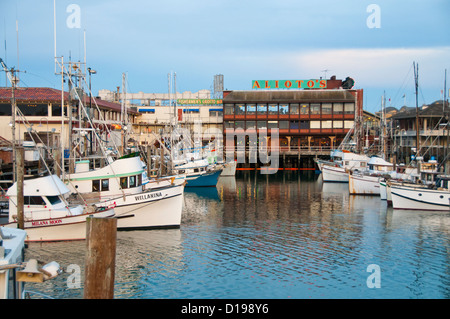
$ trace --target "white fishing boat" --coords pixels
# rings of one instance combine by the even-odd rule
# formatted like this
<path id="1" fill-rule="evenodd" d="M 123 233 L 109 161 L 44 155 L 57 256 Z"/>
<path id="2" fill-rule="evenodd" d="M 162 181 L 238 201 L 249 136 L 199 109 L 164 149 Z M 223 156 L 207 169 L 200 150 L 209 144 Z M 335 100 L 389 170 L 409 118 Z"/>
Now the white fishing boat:
<path id="1" fill-rule="evenodd" d="M 446 175 L 438 176 L 438 179 L 434 185 L 422 185 L 404 184 L 392 182 L 388 182 L 390 185 L 390 191 L 392 198 L 392 204 L 394 209 L 419 210 L 439 210 L 446 211 L 450 210 L 450 176 Z"/>
<path id="2" fill-rule="evenodd" d="M 370 158 L 368 164 L 368 170 L 363 172 L 352 171 L 348 174 L 349 184 L 349 193 L 355 195 L 380 195 L 380 182 L 382 178 L 386 175 L 390 176 L 393 171 L 392 170 L 393 164 L 388 162 L 381 158 L 376 156 Z"/>
<path id="3" fill-rule="evenodd" d="M 25 247 L 26 231 L 18 228 L 0 227 L 0 299 L 16 299 L 18 296 L 18 292 L 16 289 L 14 277 L 11 273 L 15 267 L 13 265 L 23 262 L 23 255 Z"/>
<path id="4" fill-rule="evenodd" d="M 118 230 L 133 230 L 144 229 L 167 228 L 180 228 L 181 222 L 184 188 L 186 183 L 184 179 L 177 179 L 173 177 L 150 182 L 145 186 L 150 188 L 138 193 L 129 194 L 95 204 L 96 207 L 103 207 L 114 206 L 117 219 L 117 226 Z"/>
<path id="5" fill-rule="evenodd" d="M 94 204 L 98 208 L 113 206 L 118 220 L 117 224 L 118 230 L 164 228 L 179 227 L 181 222 L 182 204 L 185 182 L 185 176 L 181 175 L 171 178 L 162 178 L 150 179 L 143 184 L 143 177 L 146 173 L 139 155 L 135 153 L 109 162 L 109 164 L 101 168 L 90 170 L 87 162 L 82 168 L 78 167 L 74 173 L 67 176 L 67 181 L 74 195 L 79 196 L 86 203 Z"/>
<path id="6" fill-rule="evenodd" d="M 223 164 L 223 166 L 224 166 L 222 171 L 220 175 L 221 176 L 235 176 L 236 171 L 237 163 L 236 161 L 230 161 Z"/>
<path id="7" fill-rule="evenodd" d="M 367 169 L 367 163 L 370 158 L 365 155 L 355 153 L 344 150 L 336 150 L 331 155 L 333 164 L 324 162 L 320 165 L 322 173 L 322 177 L 324 182 L 348 182 L 348 171 L 354 170 L 363 171 Z"/>
<path id="8" fill-rule="evenodd" d="M 96 209 L 92 206 L 82 205 L 69 205 L 66 200 L 66 196 L 70 195 L 70 191 L 57 175 L 50 175 L 48 176 L 39 177 L 24 180 L 23 188 L 24 206 L 23 210 L 24 220 L 24 229 L 27 233 L 26 240 L 28 242 L 67 241 L 72 240 L 82 240 L 86 238 L 86 218 L 90 216 L 97 217 L 110 217 L 114 216 L 114 211 L 113 207 L 105 207 Z M 18 197 L 17 190 L 17 183 L 14 183 L 8 190 L 6 194 L 9 201 L 9 212 L 8 223 L 4 224 L 3 227 L 18 228 L 18 218 L 17 201 Z"/>

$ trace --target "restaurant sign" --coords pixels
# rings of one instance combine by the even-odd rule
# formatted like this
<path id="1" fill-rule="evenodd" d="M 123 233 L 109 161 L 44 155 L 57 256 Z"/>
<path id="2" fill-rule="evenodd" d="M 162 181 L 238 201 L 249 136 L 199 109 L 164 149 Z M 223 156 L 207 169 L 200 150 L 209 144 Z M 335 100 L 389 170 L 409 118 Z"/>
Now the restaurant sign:
<path id="1" fill-rule="evenodd" d="M 323 79 L 312 79 L 308 80 L 252 80 L 252 88 L 255 89 L 325 89 L 327 86 L 327 81 Z"/>
<path id="2" fill-rule="evenodd" d="M 178 99 L 177 102 L 180 105 L 215 105 L 222 104 L 222 99 Z"/>

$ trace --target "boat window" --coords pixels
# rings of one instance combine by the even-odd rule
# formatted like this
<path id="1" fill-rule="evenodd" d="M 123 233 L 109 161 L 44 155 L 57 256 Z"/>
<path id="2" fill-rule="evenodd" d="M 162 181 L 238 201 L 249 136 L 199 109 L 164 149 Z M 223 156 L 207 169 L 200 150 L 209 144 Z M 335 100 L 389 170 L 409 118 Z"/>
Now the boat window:
<path id="1" fill-rule="evenodd" d="M 123 190 L 124 189 L 128 188 L 128 178 L 126 177 L 121 177 L 120 180 L 120 186 Z"/>
<path id="2" fill-rule="evenodd" d="M 93 180 L 92 183 L 92 190 L 93 192 L 97 192 L 100 191 L 100 180 Z"/>
<path id="3" fill-rule="evenodd" d="M 199 170 L 200 169 L 196 168 L 195 167 L 194 172 L 199 172 Z"/>
<path id="4" fill-rule="evenodd" d="M 53 205 L 57 204 L 61 202 L 61 200 L 59 196 L 46 196 L 49 202 Z"/>
<path id="5" fill-rule="evenodd" d="M 142 174 L 138 174 L 140 175 L 137 175 L 138 181 L 137 182 L 137 186 L 141 186 L 142 184 Z"/>
<path id="6" fill-rule="evenodd" d="M 104 179 L 102 180 L 101 181 L 101 190 L 104 191 L 108 191 L 109 189 L 109 179 Z"/>
<path id="7" fill-rule="evenodd" d="M 129 179 L 129 187 L 131 188 L 136 187 L 136 176 L 130 176 Z"/>
<path id="8" fill-rule="evenodd" d="M 24 205 L 44 205 L 46 204 L 42 197 L 40 196 L 24 196 Z"/>

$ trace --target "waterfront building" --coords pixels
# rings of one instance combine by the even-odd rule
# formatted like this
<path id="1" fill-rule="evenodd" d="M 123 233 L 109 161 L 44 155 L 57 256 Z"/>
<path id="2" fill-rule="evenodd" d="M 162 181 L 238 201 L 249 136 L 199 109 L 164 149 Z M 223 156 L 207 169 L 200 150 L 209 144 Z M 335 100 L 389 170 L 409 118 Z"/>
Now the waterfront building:
<path id="1" fill-rule="evenodd" d="M 64 102 L 66 109 L 63 119 L 61 105 L 62 97 L 61 90 L 43 87 L 15 87 L 14 96 L 17 107 L 17 113 L 15 117 L 15 141 L 17 145 L 32 146 L 46 146 L 49 151 L 60 148 L 62 137 L 64 146 L 69 149 L 70 134 L 69 129 L 69 119 L 67 108 L 70 93 L 64 92 Z M 121 120 L 122 109 L 120 104 L 104 100 L 84 94 L 82 99 L 94 126 L 98 131 L 103 141 L 120 145 L 122 140 L 119 130 L 123 124 Z M 5 141 L 13 141 L 12 130 L 13 123 L 12 110 L 12 87 L 0 87 L 0 136 Z M 91 128 L 85 113 L 81 111 L 76 98 L 72 96 L 71 100 L 73 105 L 71 117 L 73 129 L 86 128 Z M 79 144 L 79 150 L 89 156 L 96 147 L 92 147 L 84 140 L 73 140 L 73 144 Z M 133 126 L 139 113 L 134 108 L 127 109 L 129 125 Z M 39 160 L 39 155 L 35 152 L 26 152 L 26 160 Z M 3 163 L 11 162 L 11 153 L 2 157 Z M 33 145 L 32 140 L 38 145 Z M 64 136 L 60 136 L 63 131 Z"/>
<path id="2" fill-rule="evenodd" d="M 251 130 L 256 131 L 257 135 L 261 132 L 267 132 L 267 137 L 257 140 L 257 146 L 264 145 L 271 145 L 270 134 L 273 129 L 278 129 L 279 135 L 279 153 L 282 158 L 281 166 L 295 168 L 314 168 L 313 158 L 317 156 L 330 156 L 330 151 L 338 147 L 348 133 L 355 134 L 355 151 L 360 152 L 364 146 L 364 141 L 362 133 L 363 113 L 363 89 L 353 89 L 349 82 L 354 80 L 348 78 L 344 81 L 337 80 L 334 76 L 327 80 L 289 80 L 283 81 L 273 80 L 253 81 L 253 90 L 241 91 L 223 91 L 223 119 L 224 141 L 228 130 L 235 133 L 234 139 L 238 142 L 238 129 L 243 129 L 244 134 L 248 135 Z M 245 142 L 247 148 L 251 142 L 248 136 Z"/>
<path id="3" fill-rule="evenodd" d="M 449 122 L 450 108 L 447 101 L 444 105 L 443 101 L 436 101 L 428 105 L 424 105 L 418 108 L 418 114 L 415 107 L 408 107 L 404 106 L 390 118 L 391 121 L 390 126 L 392 131 L 390 145 L 390 154 L 393 158 L 396 155 L 398 163 L 409 163 L 416 153 L 417 141 L 416 113 L 417 114 L 419 133 L 419 155 L 424 161 L 428 161 L 432 156 L 440 163 L 449 162 Z"/>

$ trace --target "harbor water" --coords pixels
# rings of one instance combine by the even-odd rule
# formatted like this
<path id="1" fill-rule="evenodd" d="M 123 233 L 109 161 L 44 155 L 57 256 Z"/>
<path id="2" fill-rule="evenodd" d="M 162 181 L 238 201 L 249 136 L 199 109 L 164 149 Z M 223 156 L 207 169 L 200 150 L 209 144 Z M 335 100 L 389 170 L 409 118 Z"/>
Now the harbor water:
<path id="1" fill-rule="evenodd" d="M 115 277 L 115 299 L 335 299 L 339 298 L 364 299 L 450 299 L 450 212 L 395 211 L 377 196 L 357 196 L 348 194 L 348 184 L 322 183 L 321 175 L 311 172 L 282 171 L 267 176 L 253 171 L 238 171 L 235 177 L 221 177 L 216 188 L 186 188 L 182 225 L 179 229 L 118 232 Z M 83 299 L 84 262 L 86 250 L 86 241 L 72 242 L 30 244 L 26 250 L 26 259 L 35 258 L 43 262 L 57 261 L 66 270 L 56 278 L 39 284 L 25 284 L 31 298 Z"/>

